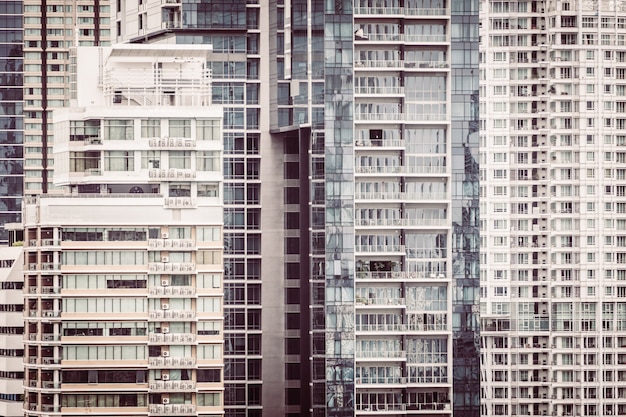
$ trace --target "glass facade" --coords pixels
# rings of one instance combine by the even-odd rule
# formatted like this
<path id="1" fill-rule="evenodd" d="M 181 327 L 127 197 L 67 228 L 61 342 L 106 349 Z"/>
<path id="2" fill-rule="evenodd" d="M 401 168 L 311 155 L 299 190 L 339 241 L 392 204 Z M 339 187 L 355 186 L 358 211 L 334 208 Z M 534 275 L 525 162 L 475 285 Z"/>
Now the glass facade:
<path id="1" fill-rule="evenodd" d="M 478 26 L 478 0 L 473 0 L 451 1 L 451 65 L 452 87 L 451 107 L 452 189 L 452 246 L 453 312 L 452 316 L 453 334 L 453 409 L 455 414 L 471 417 L 477 417 L 480 413 L 480 334 L 479 311 L 480 272 L 479 255 L 480 247 L 479 192 L 479 166 L 478 162 L 479 140 L 478 77 Z"/>
<path id="2" fill-rule="evenodd" d="M 353 82 L 353 25 L 352 2 L 348 0 L 325 1 L 325 36 L 324 40 L 325 72 L 325 203 L 325 247 L 326 289 L 325 293 L 326 417 L 354 416 L 355 372 L 354 260 L 354 185 Z"/>
<path id="3" fill-rule="evenodd" d="M 23 54 L 22 1 L 0 1 L 0 86 L 0 141 L 0 243 L 6 244 L 9 236 L 2 226 L 6 223 L 21 221 L 21 215 L 23 188 L 23 138 L 24 120 L 22 111 L 23 107 Z"/>

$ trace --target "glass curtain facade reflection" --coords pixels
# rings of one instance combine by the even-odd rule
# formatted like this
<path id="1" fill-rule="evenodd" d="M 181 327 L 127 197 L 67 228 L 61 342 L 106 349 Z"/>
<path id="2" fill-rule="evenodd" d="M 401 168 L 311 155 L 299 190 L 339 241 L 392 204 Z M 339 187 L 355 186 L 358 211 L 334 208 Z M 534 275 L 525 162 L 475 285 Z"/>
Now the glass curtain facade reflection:
<path id="1" fill-rule="evenodd" d="M 453 408 L 456 413 L 465 417 L 477 417 L 480 413 L 480 370 L 479 277 L 480 224 L 479 215 L 479 166 L 478 161 L 479 139 L 478 84 L 478 0 L 454 0 L 452 4 L 451 21 L 452 27 L 451 54 L 452 97 L 451 101 L 452 113 L 451 145 L 452 149 L 452 237 L 453 323 Z"/>
<path id="2" fill-rule="evenodd" d="M 355 366 L 354 289 L 354 174 L 353 105 L 352 101 L 353 87 L 353 21 L 351 0 L 328 0 L 325 4 L 325 177 L 326 203 L 326 350 L 326 417 L 354 416 L 354 370 Z"/>
<path id="3" fill-rule="evenodd" d="M 22 48 L 23 42 L 22 1 L 6 1 L 2 0 L 0 6 L 0 174 L 0 243 L 7 244 L 8 236 L 2 225 L 6 223 L 21 221 L 21 201 L 23 193 L 23 101 L 23 57 Z"/>
<path id="4" fill-rule="evenodd" d="M 224 105 L 225 213 L 225 409 L 226 417 L 252 417 L 270 415 L 327 417 L 365 415 L 384 410 L 390 416 L 426 414 L 475 416 L 478 410 L 477 291 L 478 234 L 477 117 L 477 9 L 475 1 L 416 0 L 265 0 L 230 3 L 144 0 L 145 8 L 128 7 L 118 11 L 118 39 L 135 42 L 212 43 L 213 101 Z M 264 295 L 262 300 L 241 295 L 254 288 Z M 243 316 L 261 318 L 252 329 L 250 321 L 233 322 Z M 261 268 L 261 251 L 251 251 L 259 242 L 264 254 Z"/>

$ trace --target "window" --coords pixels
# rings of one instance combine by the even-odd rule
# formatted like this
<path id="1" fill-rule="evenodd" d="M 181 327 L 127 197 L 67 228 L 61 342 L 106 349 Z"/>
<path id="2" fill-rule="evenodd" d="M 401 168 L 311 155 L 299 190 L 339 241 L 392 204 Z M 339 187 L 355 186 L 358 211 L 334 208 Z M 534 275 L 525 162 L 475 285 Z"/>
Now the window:
<path id="1" fill-rule="evenodd" d="M 134 138 L 133 120 L 104 120 L 104 140 L 133 140 Z"/>
<path id="2" fill-rule="evenodd" d="M 196 122 L 196 140 L 220 140 L 220 124 L 218 120 L 198 119 Z"/>
<path id="3" fill-rule="evenodd" d="M 179 138 L 191 138 L 191 120 L 174 119 L 169 121 L 169 136 Z"/>
<path id="4" fill-rule="evenodd" d="M 158 119 L 145 119 L 141 121 L 141 138 L 156 138 L 161 136 L 161 125 L 160 127 L 161 121 Z"/>
<path id="5" fill-rule="evenodd" d="M 104 159 L 104 169 L 108 171 L 134 171 L 134 153 L 127 151 L 109 151 L 105 152 Z"/>

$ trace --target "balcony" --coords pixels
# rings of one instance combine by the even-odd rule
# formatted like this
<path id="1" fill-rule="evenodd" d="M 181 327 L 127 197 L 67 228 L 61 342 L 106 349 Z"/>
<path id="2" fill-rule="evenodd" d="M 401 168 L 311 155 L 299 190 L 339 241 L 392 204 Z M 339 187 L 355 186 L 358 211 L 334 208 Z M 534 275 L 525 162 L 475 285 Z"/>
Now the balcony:
<path id="1" fill-rule="evenodd" d="M 447 121 L 447 114 L 435 113 L 430 114 L 424 113 L 404 113 L 391 112 L 387 113 L 354 113 L 354 120 L 358 122 L 361 121 L 421 121 L 425 122 L 430 121 Z"/>
<path id="2" fill-rule="evenodd" d="M 356 404 L 356 412 L 360 414 L 367 415 L 376 415 L 380 414 L 385 415 L 389 412 L 406 411 L 406 405 L 402 404 Z M 382 411 L 384 413 L 378 413 Z"/>
<path id="3" fill-rule="evenodd" d="M 405 144 L 404 140 L 380 139 L 369 139 L 365 140 L 355 140 L 355 146 L 359 147 L 370 148 L 404 148 Z"/>
<path id="4" fill-rule="evenodd" d="M 382 69 L 387 68 L 394 69 L 403 68 L 407 69 L 430 70 L 440 70 L 449 68 L 449 62 L 445 61 L 422 61 L 400 60 L 359 60 L 354 62 L 355 69 L 364 68 L 371 68 Z"/>
<path id="5" fill-rule="evenodd" d="M 354 15 L 390 15 L 395 17 L 399 15 L 420 16 L 445 16 L 447 13 L 447 9 L 443 8 L 423 8 L 401 7 L 354 7 Z"/>
<path id="6" fill-rule="evenodd" d="M 441 226 L 445 227 L 448 226 L 448 219 L 410 219 L 401 218 L 397 219 L 355 219 L 355 226 L 373 227 L 400 226 L 428 226 L 437 227 Z"/>
<path id="7" fill-rule="evenodd" d="M 416 43 L 430 44 L 435 43 L 443 43 L 448 42 L 448 36 L 444 34 L 436 35 L 408 34 L 370 33 L 366 33 L 361 37 L 354 40 L 358 42 L 393 42 Z"/>
<path id="8" fill-rule="evenodd" d="M 447 279 L 446 275 L 441 273 L 437 274 L 432 273 L 428 274 L 423 272 L 397 272 L 393 271 L 385 272 L 377 272 L 357 271 L 354 276 L 358 280 L 409 280 L 413 279 L 418 280 L 442 280 Z"/>
<path id="9" fill-rule="evenodd" d="M 355 168 L 355 174 L 443 174 L 447 173 L 447 166 L 418 165 L 404 166 L 397 165 L 395 166 L 375 166 L 357 165 Z"/>
<path id="10" fill-rule="evenodd" d="M 388 244 L 390 245 L 355 245 L 355 253 L 393 253 L 406 254 L 406 247 L 403 245 Z"/>
<path id="11" fill-rule="evenodd" d="M 356 385 L 371 384 L 378 384 L 382 385 L 393 384 L 407 384 L 407 377 L 398 377 L 392 376 L 386 377 L 382 376 L 374 377 L 365 376 L 363 377 L 356 377 Z"/>
<path id="12" fill-rule="evenodd" d="M 400 86 L 379 87 L 359 86 L 355 86 L 354 89 L 354 94 L 357 95 L 400 95 L 404 94 L 404 87 Z"/>
<path id="13" fill-rule="evenodd" d="M 361 192 L 357 191 L 355 194 L 355 200 L 378 200 L 381 202 L 385 202 L 389 200 L 396 200 L 409 201 L 414 200 L 417 202 L 426 202 L 434 200 L 447 200 L 449 195 L 445 192 L 415 192 L 411 193 L 401 192 Z"/>
<path id="14" fill-rule="evenodd" d="M 356 351 L 356 360 L 375 359 L 406 359 L 406 351 L 370 351 L 366 352 L 362 351 Z"/>
<path id="15" fill-rule="evenodd" d="M 405 306 L 405 298 L 370 298 L 356 297 L 355 303 L 357 307 L 362 306 L 382 306 L 386 307 L 395 306 Z"/>

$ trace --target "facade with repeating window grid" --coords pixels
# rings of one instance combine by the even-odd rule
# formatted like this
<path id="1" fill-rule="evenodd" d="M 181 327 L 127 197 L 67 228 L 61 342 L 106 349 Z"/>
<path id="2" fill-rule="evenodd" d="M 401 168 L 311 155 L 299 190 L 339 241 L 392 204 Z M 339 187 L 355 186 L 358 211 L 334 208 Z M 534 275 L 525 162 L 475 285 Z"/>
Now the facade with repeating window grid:
<path id="1" fill-rule="evenodd" d="M 55 111 L 54 136 L 55 184 L 66 191 L 61 194 L 43 194 L 26 198 L 24 217 L 25 235 L 25 354 L 25 383 L 24 416 L 48 415 L 147 416 L 177 415 L 218 416 L 223 414 L 223 210 L 221 110 L 210 103 L 210 70 L 205 67 L 210 46 L 130 45 L 104 48 L 80 47 L 73 56 L 76 67 L 72 74 L 72 107 Z"/>
<path id="2" fill-rule="evenodd" d="M 482 395 L 484 416 L 509 415 L 603 416 L 626 414 L 626 365 L 624 327 L 626 313 L 625 224 L 626 202 L 622 202 L 626 189 L 621 181 L 626 177 L 626 133 L 626 14 L 624 1 L 481 1 L 481 154 L 481 239 Z"/>
<path id="3" fill-rule="evenodd" d="M 479 415 L 478 308 L 478 99 L 478 4 L 474 1 L 334 1 L 302 0 L 211 2 L 121 0 L 114 14 L 115 37 L 119 42 L 185 44 L 212 43 L 213 100 L 224 105 L 225 245 L 225 414 L 229 417 L 284 416 L 421 415 Z"/>

